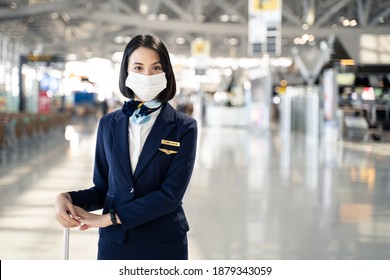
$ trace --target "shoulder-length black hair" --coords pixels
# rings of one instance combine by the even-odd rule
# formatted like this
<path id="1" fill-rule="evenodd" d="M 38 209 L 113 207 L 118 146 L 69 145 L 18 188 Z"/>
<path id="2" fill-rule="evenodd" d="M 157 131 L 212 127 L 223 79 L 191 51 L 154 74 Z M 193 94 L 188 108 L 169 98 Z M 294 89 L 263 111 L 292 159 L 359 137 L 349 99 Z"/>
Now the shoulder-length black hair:
<path id="1" fill-rule="evenodd" d="M 124 96 L 130 99 L 134 99 L 134 92 L 130 88 L 126 87 L 125 82 L 128 75 L 128 68 L 129 58 L 133 52 L 135 50 L 140 47 L 145 47 L 153 50 L 157 52 L 160 58 L 163 70 L 165 72 L 167 81 L 167 86 L 156 98 L 159 102 L 164 103 L 169 101 L 175 96 L 176 92 L 176 82 L 168 51 L 162 41 L 156 37 L 151 35 L 137 35 L 128 43 L 124 51 L 123 57 L 122 59 L 119 77 L 119 88 L 123 96 Z"/>

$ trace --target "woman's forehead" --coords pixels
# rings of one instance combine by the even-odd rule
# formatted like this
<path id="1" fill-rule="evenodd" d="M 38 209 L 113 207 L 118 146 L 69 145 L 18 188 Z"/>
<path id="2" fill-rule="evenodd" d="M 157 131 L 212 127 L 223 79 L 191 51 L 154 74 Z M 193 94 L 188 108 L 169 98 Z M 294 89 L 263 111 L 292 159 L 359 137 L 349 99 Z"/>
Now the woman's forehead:
<path id="1" fill-rule="evenodd" d="M 157 52 L 149 48 L 141 47 L 133 51 L 129 58 L 129 63 L 136 63 L 149 64 L 153 64 L 157 62 L 160 62 L 160 58 Z"/>

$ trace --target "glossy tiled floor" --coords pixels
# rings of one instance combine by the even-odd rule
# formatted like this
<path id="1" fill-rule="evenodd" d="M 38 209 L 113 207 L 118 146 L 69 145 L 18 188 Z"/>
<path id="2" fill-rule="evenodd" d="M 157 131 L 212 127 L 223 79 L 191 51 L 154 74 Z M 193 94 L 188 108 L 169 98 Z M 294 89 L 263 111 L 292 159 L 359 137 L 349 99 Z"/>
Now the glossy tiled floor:
<path id="1" fill-rule="evenodd" d="M 193 177 L 184 202 L 191 229 L 189 235 L 190 259 L 390 259 L 390 145 L 385 143 L 366 143 L 327 141 L 314 141 L 298 134 L 282 136 L 276 131 L 263 132 L 256 128 L 227 128 L 201 127 L 197 161 Z M 29 144 L 30 148 L 19 158 L 3 160 L 0 166 L 0 259 L 62 259 L 62 230 L 54 219 L 53 201 L 56 194 L 61 191 L 89 187 L 91 183 L 95 121 L 91 120 L 86 124 L 77 126 L 70 142 L 62 139 L 62 135 L 53 135 L 43 143 Z M 96 259 L 97 230 L 82 232 L 72 229 L 70 259 Z"/>

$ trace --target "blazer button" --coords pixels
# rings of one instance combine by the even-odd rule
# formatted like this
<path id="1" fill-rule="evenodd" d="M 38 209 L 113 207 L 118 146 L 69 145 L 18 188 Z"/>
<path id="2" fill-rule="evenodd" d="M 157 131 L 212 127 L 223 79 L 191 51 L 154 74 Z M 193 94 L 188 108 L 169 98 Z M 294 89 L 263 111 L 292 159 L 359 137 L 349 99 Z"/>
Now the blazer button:
<path id="1" fill-rule="evenodd" d="M 134 188 L 130 188 L 130 192 L 131 194 L 134 193 Z"/>

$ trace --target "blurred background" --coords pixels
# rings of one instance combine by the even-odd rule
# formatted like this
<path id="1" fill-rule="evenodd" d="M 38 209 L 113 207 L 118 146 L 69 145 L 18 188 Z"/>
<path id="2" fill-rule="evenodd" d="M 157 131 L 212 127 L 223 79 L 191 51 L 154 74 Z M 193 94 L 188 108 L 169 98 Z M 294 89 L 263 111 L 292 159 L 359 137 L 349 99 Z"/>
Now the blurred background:
<path id="1" fill-rule="evenodd" d="M 118 74 L 124 48 L 134 35 L 151 34 L 158 36 L 169 50 L 178 86 L 176 96 L 170 103 L 177 109 L 197 119 L 199 127 L 198 152 L 194 173 L 183 203 L 191 226 L 189 234 L 190 259 L 390 259 L 390 82 L 390 0 L 131 0 L 0 0 L 0 259 L 61 259 L 63 255 L 63 231 L 54 218 L 54 198 L 60 192 L 91 187 L 97 123 L 100 117 L 121 107 L 125 100 L 118 90 Z M 71 229 L 70 259 L 96 259 L 97 230 L 83 232 Z"/>

